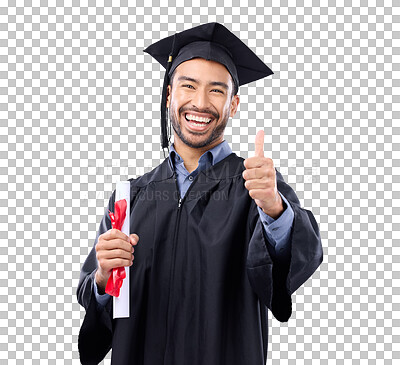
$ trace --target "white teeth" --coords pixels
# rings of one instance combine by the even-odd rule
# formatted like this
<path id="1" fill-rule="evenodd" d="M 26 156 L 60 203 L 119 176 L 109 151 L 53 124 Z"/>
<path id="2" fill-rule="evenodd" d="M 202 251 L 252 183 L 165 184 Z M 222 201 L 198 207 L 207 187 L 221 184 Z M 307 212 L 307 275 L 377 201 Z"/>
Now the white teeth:
<path id="1" fill-rule="evenodd" d="M 186 114 L 186 119 L 191 120 L 192 120 L 205 123 L 208 123 L 212 120 L 209 118 L 204 118 L 188 114 Z"/>

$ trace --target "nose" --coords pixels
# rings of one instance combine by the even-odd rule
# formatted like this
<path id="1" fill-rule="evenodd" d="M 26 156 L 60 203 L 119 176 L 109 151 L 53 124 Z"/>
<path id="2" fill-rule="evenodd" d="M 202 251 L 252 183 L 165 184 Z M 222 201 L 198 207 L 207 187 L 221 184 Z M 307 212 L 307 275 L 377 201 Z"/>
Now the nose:
<path id="1" fill-rule="evenodd" d="M 193 106 L 200 110 L 202 110 L 207 108 L 210 106 L 209 103 L 209 99 L 207 91 L 200 88 L 198 88 L 194 94 L 192 100 L 192 102 Z"/>

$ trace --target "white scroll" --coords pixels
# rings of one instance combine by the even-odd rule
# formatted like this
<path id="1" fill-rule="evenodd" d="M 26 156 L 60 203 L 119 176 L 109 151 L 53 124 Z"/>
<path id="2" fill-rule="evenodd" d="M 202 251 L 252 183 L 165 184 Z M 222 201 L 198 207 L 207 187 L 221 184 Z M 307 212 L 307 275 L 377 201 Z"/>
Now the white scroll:
<path id="1" fill-rule="evenodd" d="M 113 318 L 126 318 L 130 316 L 130 308 L 129 301 L 130 297 L 129 288 L 130 288 L 129 281 L 129 267 L 125 267 L 126 276 L 123 281 L 120 291 L 119 297 L 113 297 Z M 126 215 L 121 231 L 128 236 L 130 235 L 130 181 L 121 181 L 117 182 L 116 189 L 116 195 L 115 202 L 124 199 L 127 201 Z"/>

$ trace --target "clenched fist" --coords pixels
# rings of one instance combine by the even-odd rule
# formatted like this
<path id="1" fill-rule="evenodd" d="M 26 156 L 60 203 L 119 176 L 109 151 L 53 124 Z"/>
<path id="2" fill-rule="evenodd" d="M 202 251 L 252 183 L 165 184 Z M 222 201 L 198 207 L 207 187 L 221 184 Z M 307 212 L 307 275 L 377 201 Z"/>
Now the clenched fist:
<path id="1" fill-rule="evenodd" d="M 264 131 L 260 130 L 257 134 L 255 140 L 255 155 L 244 160 L 245 169 L 242 174 L 243 178 L 246 180 L 244 185 L 255 202 L 266 214 L 275 219 L 279 217 L 284 210 L 282 199 L 277 189 L 276 176 L 276 171 L 272 159 L 268 158 L 264 156 Z"/>
<path id="2" fill-rule="evenodd" d="M 98 262 L 98 266 L 95 277 L 98 288 L 100 294 L 103 294 L 109 277 L 114 268 L 131 266 L 133 264 L 134 256 L 133 257 L 134 247 L 138 242 L 139 238 L 137 234 L 132 234 L 128 237 L 127 235 L 116 229 L 111 229 L 99 236 L 98 242 L 95 247 L 96 251 L 96 255 Z"/>

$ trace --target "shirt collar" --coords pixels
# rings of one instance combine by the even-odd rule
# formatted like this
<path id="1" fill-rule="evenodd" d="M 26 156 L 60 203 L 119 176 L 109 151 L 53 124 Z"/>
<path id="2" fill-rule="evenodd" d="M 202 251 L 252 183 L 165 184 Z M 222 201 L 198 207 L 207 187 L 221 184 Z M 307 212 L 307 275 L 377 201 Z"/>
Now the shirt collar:
<path id="1" fill-rule="evenodd" d="M 231 148 L 226 140 L 202 154 L 199 159 L 199 161 L 208 158 L 212 165 L 214 165 L 232 153 Z M 169 158 L 173 167 L 177 163 L 181 163 L 184 161 L 181 157 L 176 151 L 174 147 L 173 142 L 170 146 Z"/>

